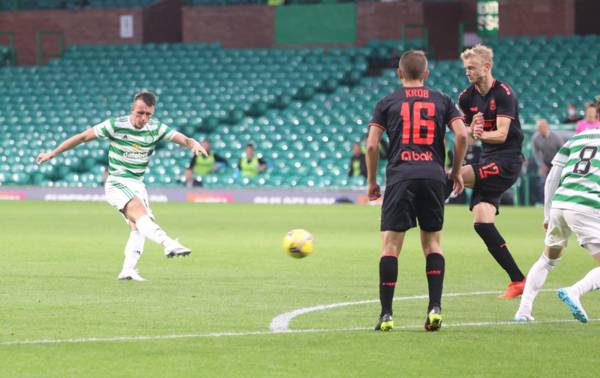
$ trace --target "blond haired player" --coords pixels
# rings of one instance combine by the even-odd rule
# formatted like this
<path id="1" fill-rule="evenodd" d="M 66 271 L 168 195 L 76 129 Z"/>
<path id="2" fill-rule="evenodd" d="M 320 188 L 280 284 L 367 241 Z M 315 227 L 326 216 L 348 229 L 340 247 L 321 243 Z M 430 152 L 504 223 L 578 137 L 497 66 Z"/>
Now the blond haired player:
<path id="1" fill-rule="evenodd" d="M 493 51 L 486 46 L 477 45 L 461 54 L 466 75 L 471 85 L 460 94 L 458 102 L 470 133 L 482 142 L 482 154 L 480 162 L 463 166 L 461 173 L 465 186 L 473 189 L 470 206 L 474 221 L 474 229 L 484 242 L 489 252 L 497 262 L 507 273 L 511 281 L 501 298 L 512 298 L 521 295 L 525 284 L 525 278 L 512 256 L 506 242 L 494 224 L 502 195 L 516 182 L 520 175 L 523 161 L 521 150 L 523 139 L 519 118 L 517 97 L 514 91 L 508 84 L 498 81 L 492 76 L 493 60 Z"/>

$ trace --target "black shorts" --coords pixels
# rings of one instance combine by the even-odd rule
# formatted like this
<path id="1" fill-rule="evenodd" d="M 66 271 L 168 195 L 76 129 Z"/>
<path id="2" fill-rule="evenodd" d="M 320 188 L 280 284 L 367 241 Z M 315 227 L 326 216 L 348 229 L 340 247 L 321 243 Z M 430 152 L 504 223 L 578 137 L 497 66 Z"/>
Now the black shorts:
<path id="1" fill-rule="evenodd" d="M 470 207 L 471 211 L 476 204 L 483 202 L 490 203 L 496 207 L 496 214 L 498 214 L 498 210 L 501 198 L 504 192 L 511 188 L 520 176 L 522 167 L 522 160 L 515 160 L 489 159 L 472 165 L 475 175 L 475 183 L 471 198 Z"/>
<path id="2" fill-rule="evenodd" d="M 381 221 L 381 231 L 390 231 L 403 232 L 416 226 L 417 218 L 420 229 L 429 232 L 441 231 L 444 218 L 444 205 L 446 184 L 436 180 L 426 179 L 407 179 L 386 187 L 383 201 Z"/>

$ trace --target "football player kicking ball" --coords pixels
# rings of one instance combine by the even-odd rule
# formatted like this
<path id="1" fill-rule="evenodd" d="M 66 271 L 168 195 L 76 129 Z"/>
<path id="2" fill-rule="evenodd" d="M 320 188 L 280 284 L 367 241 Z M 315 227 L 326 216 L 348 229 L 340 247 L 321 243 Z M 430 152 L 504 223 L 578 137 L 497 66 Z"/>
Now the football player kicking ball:
<path id="1" fill-rule="evenodd" d="M 600 265 L 600 129 L 591 129 L 571 137 L 563 146 L 555 156 L 545 186 L 544 225 L 547 229 L 543 253 L 530 269 L 519 308 L 513 320 L 522 322 L 535 320 L 532 315 L 533 302 L 546 280 L 548 274 L 558 263 L 571 233 L 575 233 L 579 244 L 587 250 Z M 558 290 L 558 298 L 566 305 L 573 316 L 581 322 L 587 323 L 588 317 L 579 299 L 585 293 L 600 289 L 600 267 L 596 267 L 574 285 Z"/>
<path id="2" fill-rule="evenodd" d="M 455 157 L 451 176 L 454 180 L 453 190 L 458 194 L 464 190 L 460 170 L 467 146 L 467 135 L 460 111 L 448 96 L 423 85 L 429 74 L 426 56 L 422 51 L 408 51 L 402 55 L 397 72 L 403 87 L 379 101 L 374 110 L 367 141 L 368 199 L 375 200 L 382 195 L 377 180 L 377 168 L 379 156 L 379 142 L 384 131 L 388 134 L 390 150 L 387 168 L 386 188 L 383 202 L 380 228 L 383 241 L 379 266 L 380 281 L 379 286 L 381 312 L 375 330 L 388 331 L 393 328 L 392 303 L 398 272 L 398 257 L 401 251 L 406 231 L 419 223 L 422 249 L 426 260 L 425 272 L 428 280 L 429 300 L 424 328 L 428 331 L 438 331 L 442 325 L 441 300 L 445 267 L 445 260 L 441 250 L 440 235 L 443 224 L 446 177 L 444 170 L 445 148 L 444 144 L 445 128 L 447 124 L 455 133 Z"/>
<path id="3" fill-rule="evenodd" d="M 156 99 L 153 93 L 141 92 L 135 95 L 129 116 L 112 118 L 67 139 L 51 152 L 40 153 L 37 159 L 38 165 L 46 162 L 58 155 L 83 143 L 99 138 L 109 140 L 108 169 L 109 175 L 105 184 L 106 200 L 124 215 L 131 228 L 130 235 L 124 251 L 125 257 L 122 270 L 117 279 L 143 281 L 136 268 L 144 247 L 145 238 L 162 245 L 167 258 L 190 255 L 191 250 L 169 237 L 155 221 L 149 205 L 148 196 L 143 179 L 150 157 L 161 140 L 166 139 L 188 148 L 196 154 L 207 155 L 205 149 L 196 141 L 170 128 L 152 117 L 155 110 Z"/>
<path id="4" fill-rule="evenodd" d="M 474 138 L 482 141 L 482 156 L 480 162 L 463 166 L 461 173 L 465 187 L 473 188 L 470 206 L 473 216 L 475 230 L 485 244 L 489 252 L 510 277 L 510 284 L 500 298 L 511 298 L 519 296 L 522 292 L 525 284 L 525 278 L 512 256 L 504 239 L 494 224 L 503 193 L 511 187 L 520 176 L 523 159 L 521 149 L 523 138 L 519 120 L 516 94 L 507 84 L 496 80 L 492 77 L 493 50 L 481 45 L 476 46 L 463 52 L 461 56 L 468 80 L 472 84 L 459 95 L 459 105 L 465 116 L 465 123 L 469 125 L 468 130 Z"/>

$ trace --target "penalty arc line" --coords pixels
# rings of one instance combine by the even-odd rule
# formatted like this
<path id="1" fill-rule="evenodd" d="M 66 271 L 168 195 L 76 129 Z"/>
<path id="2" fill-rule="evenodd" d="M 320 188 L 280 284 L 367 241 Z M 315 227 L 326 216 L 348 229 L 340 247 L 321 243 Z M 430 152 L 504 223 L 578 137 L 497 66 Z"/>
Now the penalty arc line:
<path id="1" fill-rule="evenodd" d="M 379 300 L 364 300 L 362 301 L 344 302 L 300 308 L 292 311 L 281 314 L 272 319 L 269 328 L 272 332 L 286 332 L 290 331 L 289 324 L 295 317 L 309 313 L 342 307 L 375 303 L 379 303 Z M 502 292 L 494 291 L 478 291 L 476 292 L 453 293 L 443 294 L 444 298 L 452 297 L 473 296 L 500 294 Z M 410 296 L 394 298 L 394 301 L 403 301 L 423 299 L 429 299 L 428 295 L 418 295 L 414 296 Z M 554 289 L 544 289 L 540 291 L 557 291 Z"/>

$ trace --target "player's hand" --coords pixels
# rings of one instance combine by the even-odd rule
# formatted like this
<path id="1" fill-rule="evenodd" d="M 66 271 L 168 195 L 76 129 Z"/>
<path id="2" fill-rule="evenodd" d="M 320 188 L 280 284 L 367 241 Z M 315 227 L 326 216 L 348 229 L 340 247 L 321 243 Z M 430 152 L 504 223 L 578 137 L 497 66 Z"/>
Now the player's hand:
<path id="1" fill-rule="evenodd" d="M 547 231 L 548 227 L 548 223 L 545 222 L 543 225 L 545 231 Z"/>
<path id="2" fill-rule="evenodd" d="M 50 160 L 55 156 L 50 152 L 47 153 L 43 152 L 38 155 L 37 159 L 36 159 L 38 164 L 41 164 Z"/>
<path id="3" fill-rule="evenodd" d="M 367 193 L 369 201 L 373 201 L 376 200 L 381 197 L 381 191 L 380 186 L 376 183 L 370 183 L 368 184 Z"/>
<path id="4" fill-rule="evenodd" d="M 193 153 L 196 155 L 202 154 L 203 155 L 208 158 L 208 154 L 206 150 L 200 143 L 196 142 L 195 142 L 192 148 Z"/>
<path id="5" fill-rule="evenodd" d="M 460 172 L 456 173 L 451 172 L 450 177 L 453 181 L 453 190 L 451 194 L 452 197 L 455 197 L 461 194 L 464 190 L 464 181 Z"/>
<path id="6" fill-rule="evenodd" d="M 480 139 L 481 136 L 483 132 L 484 124 L 484 118 L 482 113 L 478 111 L 473 117 L 471 124 L 472 131 L 473 137 L 475 140 Z"/>

